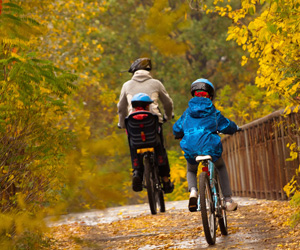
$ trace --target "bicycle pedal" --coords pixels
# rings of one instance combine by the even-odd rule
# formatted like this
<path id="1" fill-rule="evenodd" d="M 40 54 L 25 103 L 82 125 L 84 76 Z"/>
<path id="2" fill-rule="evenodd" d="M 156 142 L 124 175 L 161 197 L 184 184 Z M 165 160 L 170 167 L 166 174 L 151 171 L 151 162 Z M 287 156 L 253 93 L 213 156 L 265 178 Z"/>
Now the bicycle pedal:
<path id="1" fill-rule="evenodd" d="M 189 199 L 189 203 L 188 207 L 190 212 L 194 212 L 197 211 L 198 206 L 197 203 L 197 199 L 196 197 L 192 197 Z"/>
<path id="2" fill-rule="evenodd" d="M 192 212 L 196 212 L 197 210 L 197 206 L 195 205 L 191 206 L 189 206 L 189 211 Z"/>

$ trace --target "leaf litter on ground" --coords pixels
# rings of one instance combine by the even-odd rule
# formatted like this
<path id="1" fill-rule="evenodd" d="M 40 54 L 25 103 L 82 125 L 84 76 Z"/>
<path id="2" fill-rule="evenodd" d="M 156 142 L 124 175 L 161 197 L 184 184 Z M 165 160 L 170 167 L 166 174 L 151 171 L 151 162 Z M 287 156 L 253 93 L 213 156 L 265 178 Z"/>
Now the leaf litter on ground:
<path id="1" fill-rule="evenodd" d="M 191 213 L 186 209 L 170 209 L 163 213 L 158 213 L 157 215 L 145 214 L 131 218 L 127 218 L 109 223 L 100 223 L 93 226 L 87 225 L 83 222 L 79 222 L 52 227 L 50 233 L 45 236 L 51 239 L 52 245 L 51 249 L 55 250 L 60 249 L 81 249 L 85 250 L 104 249 L 122 249 L 126 250 L 135 249 L 145 250 L 152 249 L 206 249 L 208 246 L 205 240 L 200 213 Z M 229 236 L 222 236 L 218 228 L 217 234 L 217 243 L 210 249 L 300 249 L 300 235 L 299 228 L 294 229 L 289 226 L 288 222 L 293 210 L 289 205 L 288 201 L 272 201 L 260 200 L 256 205 L 240 206 L 236 212 L 227 213 L 229 233 Z"/>

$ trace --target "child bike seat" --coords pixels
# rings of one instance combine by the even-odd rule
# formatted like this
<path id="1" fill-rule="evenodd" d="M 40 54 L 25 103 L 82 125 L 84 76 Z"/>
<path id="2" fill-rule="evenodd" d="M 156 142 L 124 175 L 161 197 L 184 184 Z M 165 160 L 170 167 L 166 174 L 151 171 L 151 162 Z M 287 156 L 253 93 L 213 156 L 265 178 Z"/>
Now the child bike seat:
<path id="1" fill-rule="evenodd" d="M 135 112 L 129 115 L 125 120 L 125 124 L 128 136 L 129 143 L 131 147 L 136 149 L 143 148 L 149 148 L 156 147 L 159 143 L 159 136 L 158 131 L 159 127 L 158 116 L 150 112 L 144 111 L 138 111 L 140 112 Z M 142 119 L 136 119 L 133 117 L 138 115 L 144 115 Z"/>

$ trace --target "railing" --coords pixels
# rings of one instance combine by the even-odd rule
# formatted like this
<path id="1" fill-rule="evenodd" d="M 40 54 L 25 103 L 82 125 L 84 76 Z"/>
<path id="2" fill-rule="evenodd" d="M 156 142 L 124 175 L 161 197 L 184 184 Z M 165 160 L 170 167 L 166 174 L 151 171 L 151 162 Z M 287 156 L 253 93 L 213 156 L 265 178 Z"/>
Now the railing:
<path id="1" fill-rule="evenodd" d="M 286 145 L 295 141 L 300 146 L 299 126 L 300 122 L 300 113 L 292 113 L 284 118 L 282 109 L 273 113 L 263 118 L 254 121 L 243 126 L 243 131 L 231 136 L 226 136 L 222 138 L 223 148 L 223 158 L 226 163 L 230 178 L 231 185 L 234 196 L 239 196 L 280 200 L 288 199 L 287 198 L 283 188 L 291 179 L 295 175 L 295 171 L 299 166 L 299 158 L 293 161 L 286 161 L 290 156 L 290 152 Z"/>

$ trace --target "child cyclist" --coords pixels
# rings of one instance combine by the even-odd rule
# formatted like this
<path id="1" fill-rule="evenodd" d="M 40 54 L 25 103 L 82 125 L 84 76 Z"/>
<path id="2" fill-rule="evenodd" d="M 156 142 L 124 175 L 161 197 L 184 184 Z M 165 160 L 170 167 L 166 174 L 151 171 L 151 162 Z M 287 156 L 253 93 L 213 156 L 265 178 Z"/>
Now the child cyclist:
<path id="1" fill-rule="evenodd" d="M 225 198 L 226 208 L 229 211 L 233 211 L 237 209 L 237 204 L 231 199 L 232 193 L 226 166 L 221 156 L 222 152 L 222 145 L 220 136 L 216 133 L 220 132 L 226 134 L 234 134 L 239 129 L 236 124 L 223 116 L 214 106 L 212 102 L 214 95 L 214 87 L 212 83 L 206 79 L 198 79 L 191 84 L 191 93 L 193 97 L 189 102 L 189 106 L 173 127 L 173 133 L 176 139 L 182 138 L 180 144 L 187 162 L 187 174 L 188 188 L 190 193 L 189 204 L 189 209 L 192 213 L 197 210 L 197 176 L 198 164 L 195 160 L 195 157 L 199 155 L 211 155 L 220 177 L 220 181 L 222 192 Z"/>
<path id="2" fill-rule="evenodd" d="M 161 176 L 163 185 L 163 189 L 165 193 L 169 193 L 173 192 L 174 187 L 173 183 L 169 180 L 170 173 L 170 169 L 167 157 L 166 156 L 166 151 L 164 147 L 163 140 L 162 127 L 161 129 L 162 124 L 160 124 L 158 133 L 159 135 L 159 144 L 155 148 L 155 152 L 157 159 L 159 171 L 159 175 Z M 136 149 L 133 149 L 129 144 L 130 149 L 133 171 L 133 175 L 132 184 L 133 190 L 137 192 L 142 191 L 143 188 L 142 183 L 143 173 L 144 169 L 142 156 L 137 153 Z M 150 96 L 144 93 L 138 93 L 131 98 L 131 103 L 133 110 L 131 113 L 134 113 L 140 111 L 146 111 L 150 112 L 150 106 L 153 101 Z M 137 120 L 143 120 L 145 116 L 149 116 L 146 114 L 140 114 L 136 113 L 138 114 L 132 117 Z"/>

